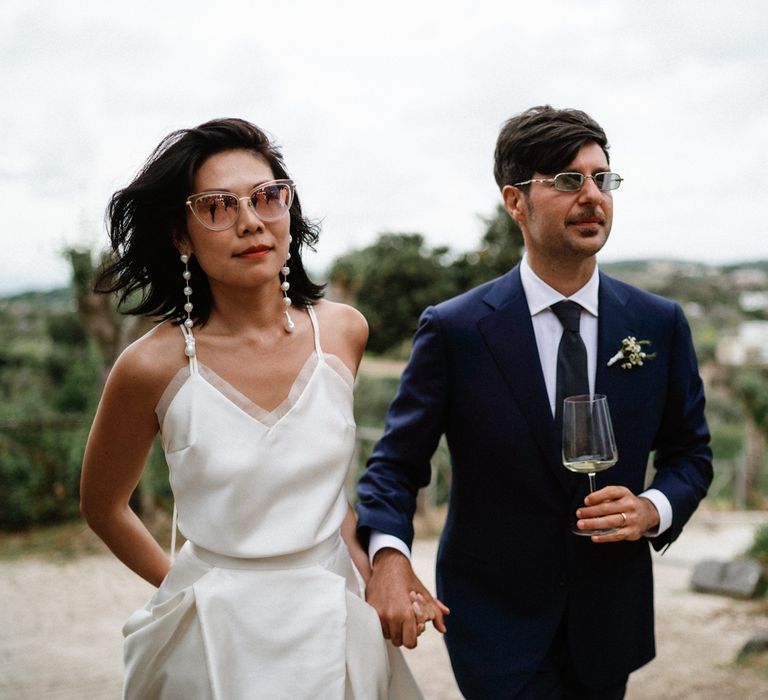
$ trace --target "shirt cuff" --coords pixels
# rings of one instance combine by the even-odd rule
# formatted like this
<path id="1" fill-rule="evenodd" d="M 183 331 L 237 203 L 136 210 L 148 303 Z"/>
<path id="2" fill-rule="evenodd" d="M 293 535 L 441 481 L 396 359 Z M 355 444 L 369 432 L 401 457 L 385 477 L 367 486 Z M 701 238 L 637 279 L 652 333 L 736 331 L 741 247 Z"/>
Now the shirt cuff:
<path id="1" fill-rule="evenodd" d="M 381 549 L 386 548 L 392 548 L 402 553 L 407 557 L 410 562 L 411 558 L 411 552 L 407 545 L 397 537 L 392 535 L 386 534 L 376 530 L 371 530 L 368 549 L 369 559 L 372 566 L 375 554 Z"/>
<path id="2" fill-rule="evenodd" d="M 649 489 L 638 496 L 647 499 L 654 505 L 658 512 L 660 518 L 659 525 L 655 528 L 649 529 L 645 534 L 646 537 L 652 538 L 657 537 L 669 529 L 672 523 L 672 508 L 668 499 L 662 492 L 657 489 Z"/>

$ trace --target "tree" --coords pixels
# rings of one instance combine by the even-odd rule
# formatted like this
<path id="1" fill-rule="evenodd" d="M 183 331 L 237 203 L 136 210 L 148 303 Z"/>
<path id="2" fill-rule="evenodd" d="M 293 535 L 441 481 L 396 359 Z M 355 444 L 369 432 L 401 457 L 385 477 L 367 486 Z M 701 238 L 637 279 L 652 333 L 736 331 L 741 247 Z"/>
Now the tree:
<path id="1" fill-rule="evenodd" d="M 393 352 L 415 332 L 419 316 L 425 307 L 452 295 L 455 289 L 449 276 L 445 275 L 447 248 L 427 249 L 422 235 L 413 233 L 387 233 L 381 235 L 373 245 L 343 255 L 334 262 L 328 275 L 338 297 L 355 304 L 368 320 L 370 330 L 369 349 L 375 353 Z"/>
<path id="2" fill-rule="evenodd" d="M 454 285 L 458 292 L 464 291 L 504 274 L 517 264 L 522 257 L 523 243 L 522 233 L 518 225 L 509 215 L 503 205 L 499 204 L 491 217 L 480 217 L 485 225 L 485 231 L 478 250 L 462 254 L 450 265 L 448 271 L 453 279 Z"/>
<path id="3" fill-rule="evenodd" d="M 524 242 L 522 232 L 517 222 L 512 219 L 502 204 L 498 204 L 492 217 L 482 219 L 486 225 L 486 230 L 481 242 L 481 247 L 477 254 L 480 259 L 480 263 L 487 273 L 489 279 L 502 275 L 519 262 L 522 256 Z"/>
<path id="4" fill-rule="evenodd" d="M 90 251 L 71 248 L 65 251 L 72 268 L 72 286 L 80 319 L 87 332 L 99 348 L 102 361 L 102 374 L 104 378 L 121 352 L 132 342 L 148 331 L 153 325 L 151 319 L 140 316 L 122 314 L 117 311 L 114 295 L 95 293 L 93 287 L 96 272 Z M 158 494 L 164 495 L 167 491 L 167 467 L 156 445 L 148 460 L 148 467 L 131 502 L 143 516 L 152 517 L 156 514 Z M 72 401 L 74 397 L 66 394 L 67 400 Z"/>
<path id="5" fill-rule="evenodd" d="M 152 323 L 141 317 L 124 315 L 117 312 L 113 296 L 105 294 L 98 294 L 92 290 L 95 271 L 90 250 L 71 248 L 66 251 L 72 270 L 72 285 L 79 316 L 84 326 L 99 348 L 105 363 L 105 369 L 109 369 L 125 347 L 150 329 Z"/>
<path id="6" fill-rule="evenodd" d="M 336 260 L 328 273 L 333 291 L 338 298 L 354 305 L 367 317 L 371 330 L 368 349 L 379 353 L 399 351 L 409 341 L 416 328 L 419 316 L 426 306 L 437 303 L 505 273 L 520 260 L 523 240 L 521 230 L 500 204 L 492 217 L 484 219 L 486 230 L 478 250 L 453 257 L 448 247 L 426 248 L 423 236 L 417 233 L 386 233 L 381 235 L 373 245 L 347 253 Z"/>
<path id="7" fill-rule="evenodd" d="M 765 461 L 765 444 L 768 433 L 768 379 L 764 371 L 756 369 L 749 369 L 739 373 L 733 386 L 733 390 L 743 407 L 746 417 L 746 430 L 745 453 L 746 468 L 744 493 L 748 502 L 756 505 L 759 496 L 758 483 Z"/>

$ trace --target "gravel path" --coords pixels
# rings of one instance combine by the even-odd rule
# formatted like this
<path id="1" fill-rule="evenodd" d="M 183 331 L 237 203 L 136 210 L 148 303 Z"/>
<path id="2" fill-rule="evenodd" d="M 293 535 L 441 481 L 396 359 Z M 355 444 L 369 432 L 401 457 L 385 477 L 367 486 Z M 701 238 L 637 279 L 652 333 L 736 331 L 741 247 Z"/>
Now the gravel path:
<path id="1" fill-rule="evenodd" d="M 152 589 L 107 554 L 82 557 L 63 564 L 27 557 L 0 563 L 0 698 L 10 700 L 93 700 L 120 698 L 121 660 L 121 625 L 129 613 L 148 598 Z M 768 699 L 768 678 L 731 663 L 736 653 L 755 630 L 768 628 L 768 616 L 756 614 L 757 604 L 687 591 L 692 566 L 702 558 L 730 559 L 747 547 L 758 525 L 768 521 L 768 513 L 699 513 L 664 557 L 655 556 L 658 658 L 632 676 L 626 700 L 658 700 L 662 698 L 683 698 L 687 700 Z M 452 677 L 440 636 L 433 631 L 421 636 L 418 648 L 406 654 L 428 700 L 452 700 L 461 698 Z M 425 581 L 432 585 L 432 570 L 436 546 L 435 540 L 418 540 L 413 551 L 416 568 Z"/>

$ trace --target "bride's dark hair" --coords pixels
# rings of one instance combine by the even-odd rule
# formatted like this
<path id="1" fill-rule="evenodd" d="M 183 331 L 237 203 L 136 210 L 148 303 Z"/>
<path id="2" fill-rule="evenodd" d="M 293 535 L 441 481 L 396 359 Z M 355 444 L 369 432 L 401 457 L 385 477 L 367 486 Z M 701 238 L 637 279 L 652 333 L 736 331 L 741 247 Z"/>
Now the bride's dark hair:
<path id="1" fill-rule="evenodd" d="M 181 274 L 184 269 L 173 241 L 181 241 L 186 233 L 185 199 L 190 195 L 194 176 L 206 159 L 220 152 L 239 149 L 251 151 L 265 159 L 277 180 L 289 177 L 280 152 L 261 129 L 242 119 L 229 118 L 209 121 L 195 128 L 178 130 L 165 137 L 152 153 L 132 182 L 111 197 L 105 219 L 113 253 L 94 281 L 94 290 L 103 293 L 119 292 L 119 308 L 126 313 L 156 316 L 162 320 L 169 319 L 181 320 L 185 301 Z M 299 197 L 296 193 L 290 208 L 290 294 L 295 306 L 309 305 L 322 297 L 324 285 L 315 284 L 309 279 L 301 258 L 301 250 L 306 245 L 312 249 L 318 238 L 319 226 L 303 217 Z M 193 255 L 189 262 L 194 288 L 194 307 L 192 316 L 196 324 L 204 324 L 210 314 L 212 299 L 207 278 Z"/>

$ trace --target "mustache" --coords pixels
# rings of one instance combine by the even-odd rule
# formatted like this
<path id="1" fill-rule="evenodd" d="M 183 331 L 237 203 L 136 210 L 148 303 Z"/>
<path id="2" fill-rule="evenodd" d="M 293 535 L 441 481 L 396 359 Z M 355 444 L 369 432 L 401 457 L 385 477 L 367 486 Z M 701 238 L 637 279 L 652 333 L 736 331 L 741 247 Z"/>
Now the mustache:
<path id="1" fill-rule="evenodd" d="M 606 222 L 606 219 L 604 214 L 596 209 L 590 209 L 581 211 L 571 216 L 566 219 L 566 224 L 570 225 L 587 222 L 592 223 L 596 222 L 603 226 Z"/>

